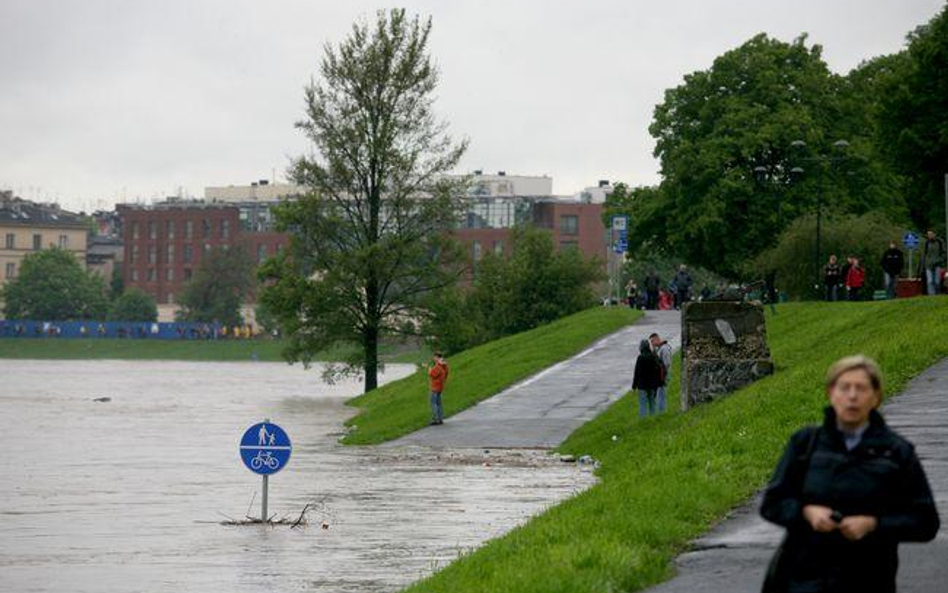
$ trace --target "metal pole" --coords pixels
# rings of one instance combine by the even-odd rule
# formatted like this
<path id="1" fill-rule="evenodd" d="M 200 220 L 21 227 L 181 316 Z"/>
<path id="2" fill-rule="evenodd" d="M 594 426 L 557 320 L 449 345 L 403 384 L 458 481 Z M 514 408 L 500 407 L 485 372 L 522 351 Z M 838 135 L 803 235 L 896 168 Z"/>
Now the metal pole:
<path id="1" fill-rule="evenodd" d="M 818 295 L 819 290 L 820 278 L 821 254 L 821 217 L 822 197 L 823 175 L 823 164 L 821 161 L 819 164 L 818 186 L 817 191 L 817 210 L 816 233 L 816 281 L 815 286 Z"/>
<path id="2" fill-rule="evenodd" d="M 266 523 L 268 516 L 268 475 L 262 475 L 262 488 L 261 511 L 261 521 Z"/>
<path id="3" fill-rule="evenodd" d="M 945 181 L 945 216 L 946 232 L 945 236 L 946 245 L 948 245 L 948 173 L 946 173 L 944 177 Z"/>

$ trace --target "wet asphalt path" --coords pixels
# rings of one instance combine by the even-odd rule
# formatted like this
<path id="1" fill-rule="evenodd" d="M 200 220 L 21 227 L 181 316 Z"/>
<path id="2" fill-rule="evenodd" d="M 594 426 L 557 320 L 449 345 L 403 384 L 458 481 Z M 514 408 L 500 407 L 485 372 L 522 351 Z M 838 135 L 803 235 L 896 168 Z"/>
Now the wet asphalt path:
<path id="1" fill-rule="evenodd" d="M 460 413 L 446 419 L 444 425 L 428 427 L 392 442 L 391 446 L 411 445 L 439 448 L 554 448 L 567 438 L 573 431 L 595 417 L 629 390 L 640 340 L 655 332 L 670 342 L 676 351 L 680 344 L 680 315 L 678 311 L 648 311 L 638 322 L 604 338 L 580 353 L 539 373 Z M 450 398 L 450 382 L 444 396 Z"/>
<path id="2" fill-rule="evenodd" d="M 883 415 L 891 427 L 915 444 L 935 496 L 942 521 L 941 530 L 933 542 L 926 544 L 902 544 L 899 549 L 900 561 L 898 584 L 900 593 L 944 593 L 948 588 L 948 469 L 948 359 L 944 359 L 915 378 L 900 395 L 891 399 L 883 408 Z M 782 529 L 764 521 L 758 516 L 759 499 L 737 511 L 732 517 L 695 542 L 692 550 L 676 559 L 678 575 L 668 582 L 647 590 L 651 593 L 748 593 L 760 591 L 767 564 L 783 533 Z"/>

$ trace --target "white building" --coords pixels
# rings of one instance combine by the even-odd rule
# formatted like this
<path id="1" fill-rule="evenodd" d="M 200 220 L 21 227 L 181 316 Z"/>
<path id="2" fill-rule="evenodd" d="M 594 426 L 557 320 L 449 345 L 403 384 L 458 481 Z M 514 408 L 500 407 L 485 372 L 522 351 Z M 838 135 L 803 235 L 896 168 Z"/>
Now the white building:
<path id="1" fill-rule="evenodd" d="M 283 198 L 305 194 L 307 190 L 305 187 L 287 183 L 272 183 L 267 180 L 260 180 L 249 185 L 205 187 L 204 194 L 205 200 L 209 202 L 276 202 Z"/>

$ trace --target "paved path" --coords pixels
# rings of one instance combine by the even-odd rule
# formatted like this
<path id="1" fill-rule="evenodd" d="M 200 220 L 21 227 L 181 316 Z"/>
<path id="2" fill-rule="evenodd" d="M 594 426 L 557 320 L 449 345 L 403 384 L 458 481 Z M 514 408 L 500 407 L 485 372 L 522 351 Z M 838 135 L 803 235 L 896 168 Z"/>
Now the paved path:
<path id="1" fill-rule="evenodd" d="M 574 357 L 559 363 L 446 420 L 442 426 L 430 426 L 392 442 L 392 446 L 408 445 L 453 448 L 554 448 L 576 429 L 599 414 L 629 390 L 639 341 L 654 332 L 667 339 L 676 350 L 680 343 L 680 314 L 676 311 L 650 311 L 636 323 L 604 338 Z"/>
<path id="2" fill-rule="evenodd" d="M 943 526 L 934 542 L 926 544 L 901 544 L 900 549 L 900 567 L 898 575 L 898 589 L 900 593 L 942 593 L 948 589 L 948 514 L 948 359 L 944 359 L 915 378 L 901 395 L 892 399 L 882 411 L 890 426 L 914 443 L 935 495 Z M 677 558 L 678 576 L 663 584 L 650 589 L 649 593 L 755 593 L 759 591 L 767 564 L 783 533 L 782 529 L 765 522 L 758 516 L 759 499 L 737 511 L 735 515 L 695 542 L 693 550 Z"/>

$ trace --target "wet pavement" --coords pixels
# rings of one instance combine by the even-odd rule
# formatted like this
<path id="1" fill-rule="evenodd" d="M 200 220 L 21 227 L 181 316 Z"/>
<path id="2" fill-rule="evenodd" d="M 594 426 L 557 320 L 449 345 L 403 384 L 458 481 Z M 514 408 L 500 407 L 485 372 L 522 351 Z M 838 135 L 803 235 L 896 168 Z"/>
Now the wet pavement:
<path id="1" fill-rule="evenodd" d="M 944 359 L 915 378 L 900 395 L 889 400 L 882 410 L 887 423 L 895 430 L 914 444 L 931 486 L 941 518 L 941 528 L 933 543 L 906 543 L 899 546 L 900 565 L 898 575 L 898 590 L 902 593 L 944 593 L 947 589 L 948 571 L 945 562 L 948 557 L 948 359 Z M 782 529 L 761 519 L 758 513 L 759 495 L 753 502 L 740 508 L 728 519 L 704 536 L 693 542 L 692 550 L 676 559 L 678 575 L 669 581 L 647 591 L 651 593 L 749 593 L 759 591 L 770 559 L 784 533 Z"/>
<path id="2" fill-rule="evenodd" d="M 558 446 L 575 430 L 601 413 L 630 390 L 640 340 L 656 332 L 676 350 L 680 347 L 681 322 L 679 311 L 646 311 L 644 317 L 635 323 L 598 341 L 582 352 L 518 383 L 468 409 L 446 419 L 443 425 L 424 428 L 395 441 L 394 446 L 414 445 L 439 448 L 462 447 L 552 448 Z M 444 397 L 450 397 L 450 383 Z"/>
<path id="3" fill-rule="evenodd" d="M 591 485 L 595 478 L 574 465 L 562 463 L 540 451 L 433 450 L 414 448 L 349 448 L 337 443 L 343 420 L 354 412 L 342 403 L 359 389 L 358 383 L 322 384 L 318 370 L 267 363 L 200 363 L 144 361 L 0 361 L 0 407 L 3 411 L 0 464 L 0 592 L 124 592 L 394 591 L 440 567 L 489 538 L 503 534 L 549 506 Z M 236 445 L 244 429 L 267 416 L 287 430 L 295 446 L 288 467 L 270 479 L 270 513 L 295 519 L 307 503 L 315 504 L 307 527 L 223 526 L 221 521 L 259 514 L 260 479 L 242 466 Z M 388 364 L 385 381 L 410 373 L 411 367 Z"/>

